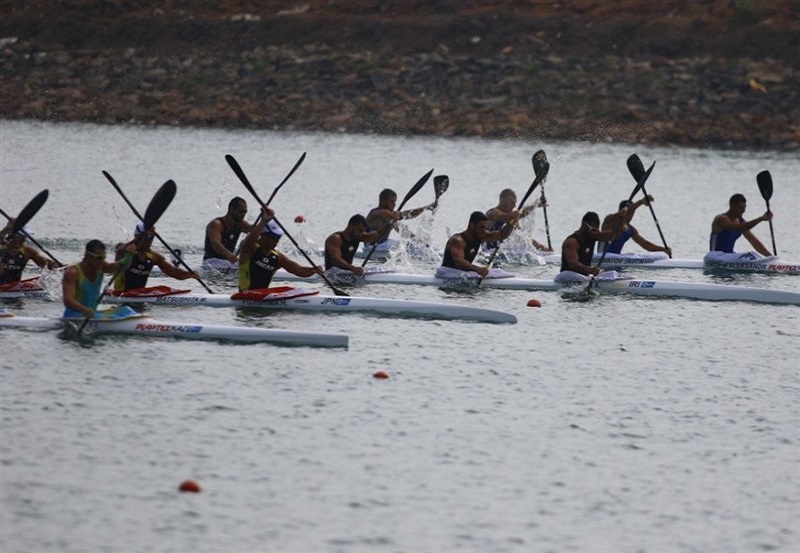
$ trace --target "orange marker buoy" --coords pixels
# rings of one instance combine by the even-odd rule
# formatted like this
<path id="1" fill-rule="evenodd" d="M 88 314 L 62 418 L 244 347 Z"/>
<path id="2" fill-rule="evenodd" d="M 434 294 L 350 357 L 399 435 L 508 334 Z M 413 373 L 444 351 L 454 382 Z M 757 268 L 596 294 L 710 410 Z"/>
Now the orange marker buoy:
<path id="1" fill-rule="evenodd" d="M 294 222 L 299 224 L 305 222 L 305 219 L 303 215 L 297 215 L 294 220 Z"/>
<path id="2" fill-rule="evenodd" d="M 187 492 L 198 493 L 202 490 L 199 485 L 196 481 L 192 480 L 186 480 L 180 484 L 179 489 L 182 492 Z"/>
<path id="3" fill-rule="evenodd" d="M 527 302 L 527 306 L 530 307 L 541 307 L 541 303 L 539 300 L 535 299 L 532 299 Z"/>
<path id="4" fill-rule="evenodd" d="M 373 378 L 380 379 L 388 379 L 389 377 L 388 373 L 384 371 L 378 371 L 373 374 Z"/>

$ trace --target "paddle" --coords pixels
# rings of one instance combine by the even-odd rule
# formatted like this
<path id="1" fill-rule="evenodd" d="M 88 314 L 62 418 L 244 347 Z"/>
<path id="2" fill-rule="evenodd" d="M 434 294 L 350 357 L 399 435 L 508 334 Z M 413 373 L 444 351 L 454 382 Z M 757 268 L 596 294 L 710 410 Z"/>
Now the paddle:
<path id="1" fill-rule="evenodd" d="M 303 162 L 306 156 L 306 152 L 304 152 L 290 171 L 274 190 L 264 205 L 269 206 L 275 196 L 280 189 L 296 171 Z M 247 186 L 249 185 L 249 181 L 238 163 L 232 155 L 228 154 L 224 157 L 229 165 L 240 180 Z M 254 225 L 258 223 L 261 217 L 261 213 L 259 213 L 254 223 Z"/>
<path id="2" fill-rule="evenodd" d="M 434 177 L 434 190 L 435 194 L 434 207 L 434 212 L 438 205 L 438 201 L 441 196 L 448 190 L 449 186 L 449 177 L 446 175 L 438 175 Z"/>
<path id="3" fill-rule="evenodd" d="M 432 169 L 421 177 L 406 195 L 396 211 L 401 211 L 404 206 L 427 182 L 434 170 Z M 364 259 L 361 266 L 364 267 L 371 257 L 379 243 L 376 241 Z M 379 234 L 383 233 L 386 229 L 392 225 L 393 221 L 386 221 L 383 226 L 379 230 Z"/>
<path id="4" fill-rule="evenodd" d="M 231 155 L 226 154 L 225 159 L 237 175 L 242 183 L 245 187 L 259 204 L 266 207 L 257 193 L 239 165 Z M 283 232 L 306 259 L 311 266 L 317 269 L 318 267 L 314 262 L 300 246 L 278 219 L 273 216 L 273 219 Z M 337 296 L 348 296 L 350 295 L 335 287 L 327 277 L 323 273 L 321 277 Z M 305 155 L 304 153 L 300 160 L 284 181 L 284 183 L 299 165 Z M 283 181 L 276 189 L 270 197 L 271 201 L 277 191 L 283 184 Z"/>
<path id="5" fill-rule="evenodd" d="M 548 249 L 552 251 L 552 247 L 547 210 L 547 204 L 546 200 L 544 182 L 542 182 L 541 185 L 541 196 L 540 196 L 542 204 L 544 219 L 547 241 Z"/>
<path id="6" fill-rule="evenodd" d="M 762 198 L 765 199 L 767 211 L 770 211 L 770 206 L 769 202 L 773 193 L 773 184 L 770 172 L 766 170 L 757 174 L 757 182 Z M 769 222 L 769 227 L 772 241 L 773 253 L 776 257 L 778 255 L 775 242 L 774 231 L 771 219 Z"/>
<path id="7" fill-rule="evenodd" d="M 34 244 L 57 264 L 63 267 L 63 264 L 58 260 L 39 243 L 27 232 L 23 228 L 44 204 L 49 196 L 49 191 L 45 189 L 32 199 L 23 209 L 14 221 L 9 236 L 20 231 Z M 0 209 L 0 213 L 5 217 L 10 220 L 12 219 L 6 212 Z"/>
<path id="8" fill-rule="evenodd" d="M 520 211 L 536 187 L 544 183 L 549 172 L 549 163 L 543 150 L 538 150 L 532 157 L 532 161 L 535 177 L 529 188 L 518 205 L 517 210 Z M 496 247 L 490 256 L 487 262 L 486 267 L 490 269 L 493 261 L 497 254 L 504 239 L 499 239 Z M 484 277 L 479 277 L 475 286 L 480 286 Z"/>
<path id="9" fill-rule="evenodd" d="M 129 200 L 113 177 L 107 172 L 103 170 L 102 173 L 116 190 L 134 213 L 140 220 L 144 221 L 141 214 Z M 175 259 L 184 266 L 187 271 L 194 272 L 183 260 L 180 255 L 167 244 L 160 235 L 156 231 L 155 235 L 164 247 L 172 254 Z M 198 282 L 210 293 L 215 294 L 206 284 L 202 279 L 198 278 Z"/>
<path id="10" fill-rule="evenodd" d="M 177 190 L 176 185 L 173 180 L 168 180 L 158 190 L 150 202 L 143 218 L 144 228 L 144 232 L 150 232 L 158 220 L 167 209 L 174 198 Z M 108 283 L 99 296 L 94 308 L 96 310 L 106 293 L 106 291 L 123 269 L 123 263 L 120 262 L 119 267 L 109 280 Z M 84 328 L 90 320 L 90 317 L 86 317 L 78 329 L 77 333 L 80 336 Z"/>
<path id="11" fill-rule="evenodd" d="M 641 182 L 641 179 L 645 172 L 644 166 L 638 155 L 632 154 L 627 161 L 627 165 L 630 172 L 633 177 L 637 182 Z M 655 223 L 663 244 L 666 249 L 668 246 L 653 208 L 650 202 L 647 202 L 650 211 Z M 647 193 L 642 181 L 641 190 L 646 197 Z M 670 253 L 669 255 L 670 259 L 672 256 Z"/>
<path id="12" fill-rule="evenodd" d="M 653 170 L 655 165 L 655 160 L 649 169 L 642 173 L 637 182 L 637 184 L 630 195 L 628 201 L 633 201 L 633 199 L 638 192 L 643 189 L 646 181 L 649 177 Z M 587 287 L 584 291 L 584 294 L 588 294 L 593 286 L 595 285 L 595 275 L 592 275 L 589 283 Z M 601 267 L 609 248 L 604 248 L 597 266 L 599 269 Z M 615 236 L 619 228 L 615 228 L 612 235 Z M 630 166 L 630 157 L 628 161 Z"/>

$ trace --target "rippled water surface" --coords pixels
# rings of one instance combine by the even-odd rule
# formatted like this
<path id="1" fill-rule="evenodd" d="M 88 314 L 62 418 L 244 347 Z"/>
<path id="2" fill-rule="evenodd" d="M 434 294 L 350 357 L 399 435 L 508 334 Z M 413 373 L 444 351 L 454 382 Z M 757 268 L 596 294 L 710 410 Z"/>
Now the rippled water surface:
<path id="1" fill-rule="evenodd" d="M 800 307 L 603 296 L 579 304 L 555 293 L 487 290 L 463 294 L 426 287 L 376 285 L 358 290 L 361 295 L 466 303 L 511 312 L 519 318 L 516 325 L 285 313 L 263 315 L 229 309 L 153 307 L 150 314 L 160 319 L 340 332 L 350 335 L 349 350 L 332 350 L 104 336 L 82 345 L 51 332 L 0 331 L 0 548 L 5 552 L 257 551 L 394 552 L 453 551 L 498 552 L 711 552 L 796 551 L 800 542 L 800 381 L 797 360 L 800 342 Z M 204 226 L 237 194 L 253 203 L 222 157 L 232 153 L 265 198 L 305 151 L 308 158 L 271 204 L 300 242 L 312 250 L 356 212 L 366 213 L 384 186 L 403 194 L 431 167 L 451 180 L 436 216 L 411 225 L 439 248 L 450 233 L 464 229 L 469 212 L 494 206 L 500 189 L 512 186 L 520 197 L 533 179 L 530 156 L 543 147 L 552 165 L 546 185 L 550 230 L 555 244 L 576 228 L 584 211 L 610 212 L 634 187 L 624 161 L 634 151 L 657 166 L 647 185 L 663 230 L 677 257 L 699 258 L 705 251 L 711 219 L 735 192 L 747 194 L 752 218 L 764 211 L 754 175 L 769 168 L 774 181 L 775 240 L 783 258 L 799 262 L 800 158 L 786 154 L 638 148 L 623 146 L 107 127 L 0 121 L 0 204 L 14 215 L 43 187 L 51 198 L 29 226 L 37 239 L 65 263 L 78 260 L 86 240 L 99 237 L 110 245 L 129 237 L 137 220 L 100 172 L 111 173 L 141 211 L 164 180 L 175 179 L 179 194 L 158 225 L 161 235 L 195 262 L 200 258 Z M 800 276 L 738 275 L 735 284 L 800 291 Z M 8 302 L 3 307 L 28 316 L 56 316 L 59 304 L 30 301 Z M 730 282 L 698 271 L 674 270 L 648 275 L 663 280 Z M 507 266 L 522 277 L 550 278 L 556 270 L 547 266 Z M 635 220 L 644 236 L 659 241 L 650 213 L 643 209 Z M 436 263 L 400 259 L 398 270 L 431 273 Z M 202 494 L 180 494 L 177 485 L 189 477 L 201 483 Z M 430 184 L 407 204 L 419 206 L 434 198 Z M 546 239 L 540 212 L 531 231 L 540 242 Z M 760 224 L 754 231 L 769 244 L 769 228 Z M 232 282 L 212 282 L 217 291 L 232 290 Z M 525 307 L 532 297 L 541 300 L 541 309 Z M 386 381 L 371 377 L 379 369 L 391 375 Z M 307 223 L 291 223 L 299 213 Z"/>

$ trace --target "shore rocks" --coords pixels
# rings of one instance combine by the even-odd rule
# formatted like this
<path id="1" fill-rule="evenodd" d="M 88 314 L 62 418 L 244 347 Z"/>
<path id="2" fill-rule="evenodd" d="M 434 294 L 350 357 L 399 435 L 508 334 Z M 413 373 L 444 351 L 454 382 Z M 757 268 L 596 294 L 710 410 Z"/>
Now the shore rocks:
<path id="1" fill-rule="evenodd" d="M 613 15 L 579 2 L 547 5 L 549 10 L 530 2 L 499 2 L 486 9 L 473 2 L 414 3 L 222 2 L 218 8 L 204 8 L 195 3 L 173 2 L 157 10 L 122 1 L 94 3 L 76 0 L 71 6 L 42 9 L 43 2 L 13 9 L 0 25 L 1 117 L 118 124 L 173 125 L 520 138 L 531 141 L 556 139 L 708 147 L 744 147 L 796 151 L 800 146 L 800 76 L 796 43 L 783 27 L 762 18 L 747 26 L 725 18 L 709 22 L 700 17 L 658 15 L 637 20 L 625 10 Z M 750 52 L 737 42 L 770 31 L 774 44 L 754 41 Z M 696 34 L 726 31 L 725 40 Z M 246 5 L 247 10 L 226 9 L 227 4 Z"/>

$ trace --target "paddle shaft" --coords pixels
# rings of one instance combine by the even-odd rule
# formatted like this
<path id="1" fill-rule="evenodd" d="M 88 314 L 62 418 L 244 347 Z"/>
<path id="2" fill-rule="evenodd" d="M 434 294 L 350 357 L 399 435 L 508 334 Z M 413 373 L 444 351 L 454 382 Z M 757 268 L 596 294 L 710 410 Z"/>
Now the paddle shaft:
<path id="1" fill-rule="evenodd" d="M 666 241 L 658 220 L 654 211 L 652 204 L 647 200 L 647 204 L 653 218 L 659 234 L 662 242 L 665 248 L 668 248 L 668 245 Z M 641 190 L 645 197 L 647 197 L 647 193 L 644 185 L 642 185 Z M 671 254 L 668 256 L 671 258 Z"/>
<path id="2" fill-rule="evenodd" d="M 29 240 L 41 250 L 45 254 L 52 260 L 61 267 L 65 266 L 57 259 L 27 232 L 21 229 L 20 229 L 26 237 Z M 0 213 L 9 220 L 12 218 L 4 211 L 0 208 Z"/>
<path id="3" fill-rule="evenodd" d="M 778 255 L 776 245 L 772 220 L 768 220 L 770 233 L 773 251 L 773 253 L 776 257 Z M 765 198 L 766 206 L 767 211 L 771 211 L 770 206 L 769 200 Z"/>
<path id="4" fill-rule="evenodd" d="M 552 250 L 552 246 L 549 225 L 547 210 L 547 205 L 546 201 L 544 183 L 542 183 L 541 188 L 541 197 L 543 213 L 546 233 L 548 249 Z"/>
<path id="5" fill-rule="evenodd" d="M 141 214 L 127 197 L 113 177 L 105 171 L 102 171 L 103 174 L 116 190 L 139 220 L 144 221 L 144 220 Z M 187 271 L 194 272 L 176 252 L 169 245 L 156 231 L 155 236 L 160 242 L 172 255 L 178 262 L 184 266 Z M 198 277 L 197 280 L 205 289 L 209 293 L 214 294 L 213 290 L 209 288 L 203 280 Z"/>

